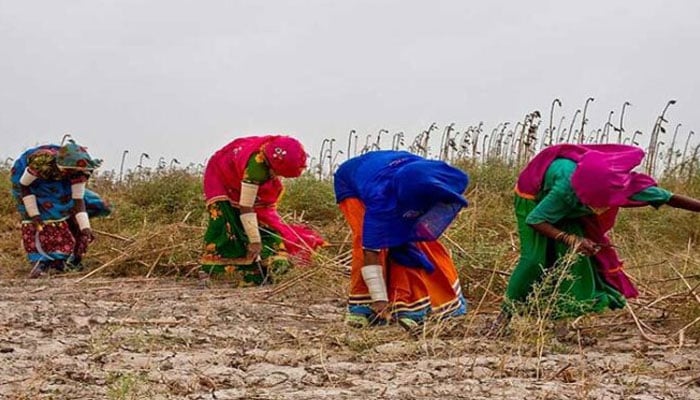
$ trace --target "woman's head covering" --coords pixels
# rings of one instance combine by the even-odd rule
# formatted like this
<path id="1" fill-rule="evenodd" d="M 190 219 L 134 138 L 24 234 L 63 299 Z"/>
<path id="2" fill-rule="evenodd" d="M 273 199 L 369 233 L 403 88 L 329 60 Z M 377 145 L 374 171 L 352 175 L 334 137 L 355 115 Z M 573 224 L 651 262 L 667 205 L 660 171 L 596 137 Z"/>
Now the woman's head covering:
<path id="1" fill-rule="evenodd" d="M 351 159 L 343 163 L 335 174 L 334 186 L 337 202 L 350 198 L 357 198 L 361 200 L 365 208 L 362 231 L 362 244 L 365 248 L 374 249 L 390 248 L 390 257 L 406 266 L 424 267 L 429 272 L 435 267 L 410 243 L 415 242 L 436 240 L 454 220 L 461 209 L 468 204 L 463 195 L 468 185 L 469 180 L 466 173 L 442 161 L 428 160 L 404 151 L 388 151 L 374 151 Z"/>
<path id="2" fill-rule="evenodd" d="M 450 204 L 458 204 L 465 207 L 468 201 L 462 196 L 468 184 L 468 178 L 465 173 L 441 161 L 429 160 L 420 160 L 405 165 L 397 170 L 393 178 L 399 207 L 406 218 L 411 214 L 423 214 L 437 204 L 443 203 Z"/>
<path id="3" fill-rule="evenodd" d="M 650 176 L 632 171 L 641 163 L 644 156 L 644 151 L 638 147 L 618 144 L 594 144 L 588 145 L 562 144 L 549 147 L 533 158 L 520 174 L 517 184 L 518 192 L 535 196 L 540 191 L 545 174 L 551 163 L 558 158 L 565 158 L 576 162 L 577 166 L 571 178 L 571 185 L 576 195 L 583 204 L 595 208 L 630 206 L 638 205 L 630 199 L 635 194 L 651 186 L 656 186 L 655 180 Z"/>
<path id="4" fill-rule="evenodd" d="M 68 141 L 68 143 L 63 145 L 58 149 L 56 157 L 56 162 L 59 167 L 91 171 L 101 166 L 102 160 L 91 158 L 87 151 L 86 147 L 78 145 L 72 139 Z"/>
<path id="5" fill-rule="evenodd" d="M 360 198 L 366 207 L 363 229 L 363 245 L 368 248 L 385 248 L 398 246 L 415 241 L 429 241 L 436 240 L 454 219 L 460 210 L 468 204 L 463 194 L 468 184 L 468 177 L 464 172 L 441 161 L 429 160 L 404 151 L 374 151 L 347 161 L 340 166 L 335 176 L 335 186 L 336 198 L 338 202 L 350 197 Z"/>
<path id="6" fill-rule="evenodd" d="M 603 207 L 618 207 L 629 203 L 631 196 L 646 188 L 655 184 L 652 178 L 646 175 L 632 172 L 641 162 L 644 156 L 644 151 L 638 148 L 630 146 L 617 147 L 602 146 L 597 148 L 593 148 L 581 157 L 573 174 L 571 180 L 572 187 L 583 204 L 594 208 Z"/>
<path id="7" fill-rule="evenodd" d="M 275 138 L 264 144 L 262 151 L 272 171 L 279 176 L 292 178 L 300 176 L 306 167 L 307 156 L 302 144 L 297 140 L 288 136 L 280 136 Z"/>

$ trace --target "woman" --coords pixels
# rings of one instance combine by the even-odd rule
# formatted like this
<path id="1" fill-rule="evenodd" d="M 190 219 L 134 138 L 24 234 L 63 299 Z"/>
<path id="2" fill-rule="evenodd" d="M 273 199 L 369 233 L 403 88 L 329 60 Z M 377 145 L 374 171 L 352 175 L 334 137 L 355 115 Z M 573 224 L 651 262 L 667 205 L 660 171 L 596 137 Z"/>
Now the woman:
<path id="1" fill-rule="evenodd" d="M 429 315 L 440 317 L 457 316 L 466 313 L 466 302 L 462 294 L 457 271 L 447 250 L 437 240 L 467 203 L 463 195 L 468 183 L 467 174 L 440 161 L 431 161 L 404 151 L 375 151 L 349 160 L 341 165 L 335 175 L 335 190 L 336 200 L 352 231 L 353 237 L 353 253 L 347 322 L 351 326 L 361 327 L 394 319 L 407 329 L 415 328 Z"/>
<path id="2" fill-rule="evenodd" d="M 201 261 L 203 270 L 209 274 L 226 272 L 237 277 L 240 285 L 258 285 L 270 282 L 275 275 L 285 272 L 290 266 L 289 252 L 303 259 L 308 258 L 309 251 L 323 244 L 321 237 L 309 228 L 299 225 L 289 225 L 284 223 L 277 212 L 276 205 L 283 191 L 281 177 L 292 178 L 300 176 L 306 167 L 306 154 L 300 142 L 288 136 L 240 137 L 216 152 L 209 160 L 204 176 L 204 191 L 209 218 L 209 224 L 204 237 L 205 244 L 204 253 Z"/>
<path id="3" fill-rule="evenodd" d="M 45 145 L 26 150 L 15 162 L 11 171 L 12 193 L 17 203 L 17 208 L 22 220 L 21 227 L 23 245 L 29 261 L 34 265 L 29 278 L 37 278 L 50 268 L 61 271 L 67 268 L 82 268 L 81 263 L 88 246 L 94 239 L 90 224 L 89 217 L 109 215 L 111 207 L 97 195 L 86 188 L 86 184 L 92 172 L 101 164 L 101 160 L 92 159 L 85 148 L 76 144 L 72 139 L 65 146 Z"/>
<path id="4" fill-rule="evenodd" d="M 556 265 L 563 265 L 568 273 L 558 289 L 559 296 L 551 317 L 568 317 L 624 307 L 626 298 L 636 297 L 638 292 L 623 271 L 622 264 L 606 234 L 613 226 L 619 208 L 650 205 L 657 208 L 664 204 L 693 211 L 700 211 L 700 202 L 657 187 L 653 178 L 632 171 L 643 160 L 644 152 L 639 148 L 623 145 L 579 145 L 564 144 L 546 148 L 532 160 L 520 174 L 515 191 L 515 211 L 518 222 L 521 253 L 519 261 L 512 274 L 506 291 L 504 311 L 500 319 L 505 321 L 519 304 L 526 301 L 535 283 L 541 281 L 546 272 Z M 583 255 L 567 262 L 562 261 L 571 247 Z"/>

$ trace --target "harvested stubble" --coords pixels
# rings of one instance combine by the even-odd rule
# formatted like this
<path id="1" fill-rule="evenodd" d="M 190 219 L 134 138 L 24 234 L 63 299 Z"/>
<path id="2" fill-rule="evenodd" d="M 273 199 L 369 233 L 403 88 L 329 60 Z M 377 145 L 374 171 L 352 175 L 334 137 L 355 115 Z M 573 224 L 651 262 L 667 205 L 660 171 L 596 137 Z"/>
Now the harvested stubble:
<path id="1" fill-rule="evenodd" d="M 87 272 L 76 279 L 83 284 L 99 276 L 188 276 L 197 268 L 206 221 L 199 177 L 179 171 L 131 177 L 121 184 L 99 179 L 91 184 L 97 191 L 116 206 L 111 217 L 92 221 L 99 238 L 88 253 Z M 642 298 L 630 304 L 638 323 L 629 312 L 615 312 L 596 317 L 587 325 L 575 324 L 574 329 L 584 331 L 614 331 L 619 325 L 636 324 L 647 336 L 654 334 L 653 339 L 683 345 L 700 336 L 700 303 L 698 287 L 700 280 L 700 255 L 695 244 L 700 237 L 700 216 L 673 210 L 642 210 L 623 210 L 617 229 L 613 233 L 613 240 L 626 260 L 627 270 L 640 287 Z M 481 332 L 479 315 L 491 317 L 497 310 L 510 272 L 518 257 L 517 236 L 512 209 L 512 186 L 517 172 L 504 165 L 493 163 L 485 165 L 463 165 L 470 173 L 472 180 L 468 194 L 471 206 L 460 215 L 445 237 L 444 243 L 451 249 L 472 308 L 460 334 Z M 299 269 L 282 278 L 280 284 L 263 293 L 267 296 L 291 297 L 301 300 L 327 294 L 344 301 L 349 261 L 349 236 L 334 203 L 331 184 L 307 177 L 286 182 L 287 190 L 280 207 L 286 218 L 310 221 L 334 244 L 316 252 L 311 269 Z M 3 265 L 2 276 L 7 278 L 23 276 L 29 271 L 18 243 L 19 229 L 13 203 L 4 200 L 0 205 L 0 261 Z M 663 185 L 673 190 L 695 196 L 700 196 L 700 179 L 689 182 L 669 180 Z M 1 170 L 0 180 L 8 181 L 8 170 Z M 455 332 L 451 329 L 436 328 L 435 332 Z M 645 321 L 654 321 L 653 329 L 643 325 Z"/>

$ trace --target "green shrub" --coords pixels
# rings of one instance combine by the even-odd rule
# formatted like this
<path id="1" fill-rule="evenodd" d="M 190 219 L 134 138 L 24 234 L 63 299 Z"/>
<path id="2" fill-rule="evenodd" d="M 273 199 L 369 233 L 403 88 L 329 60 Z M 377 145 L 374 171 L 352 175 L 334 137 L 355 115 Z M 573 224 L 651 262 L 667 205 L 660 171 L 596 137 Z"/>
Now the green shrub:
<path id="1" fill-rule="evenodd" d="M 202 217 L 205 208 L 203 199 L 201 177 L 182 170 L 169 171 L 156 173 L 150 176 L 140 176 L 130 177 L 120 189 L 123 193 L 123 203 L 119 204 L 117 199 L 111 200 L 120 214 L 126 218 L 163 222 L 176 222 L 183 219 L 189 212 L 191 220 L 197 220 Z"/>
<path id="2" fill-rule="evenodd" d="M 328 222 L 335 220 L 341 215 L 335 201 L 333 186 L 332 182 L 328 181 L 321 181 L 306 175 L 304 176 L 290 180 L 284 180 L 285 192 L 281 199 L 279 206 L 281 213 L 293 213 L 297 215 L 303 214 L 304 220 L 321 223 Z"/>
<path id="3" fill-rule="evenodd" d="M 16 203 L 14 199 L 11 194 L 11 190 L 12 186 L 10 180 L 10 171 L 9 167 L 0 167 L 0 193 L 3 193 L 0 196 L 0 215 L 6 215 L 15 213 L 16 207 Z"/>

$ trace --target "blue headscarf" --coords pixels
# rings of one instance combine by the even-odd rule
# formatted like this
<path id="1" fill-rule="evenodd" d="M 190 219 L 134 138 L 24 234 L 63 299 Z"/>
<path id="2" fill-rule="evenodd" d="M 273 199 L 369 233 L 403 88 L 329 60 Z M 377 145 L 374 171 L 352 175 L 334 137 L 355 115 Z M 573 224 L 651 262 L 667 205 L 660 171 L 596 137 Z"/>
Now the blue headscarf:
<path id="1" fill-rule="evenodd" d="M 468 185 L 468 177 L 464 172 L 441 161 L 429 160 L 404 151 L 375 151 L 349 160 L 341 165 L 335 175 L 335 190 L 337 203 L 349 197 L 359 198 L 366 207 L 363 225 L 363 247 L 373 249 L 389 248 L 392 259 L 406 266 L 423 267 L 430 272 L 435 268 L 413 244 L 413 242 L 436 240 L 456 217 L 460 210 L 468 204 L 463 194 Z"/>

